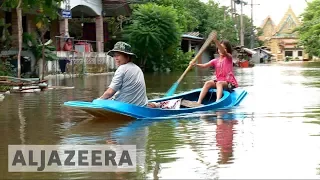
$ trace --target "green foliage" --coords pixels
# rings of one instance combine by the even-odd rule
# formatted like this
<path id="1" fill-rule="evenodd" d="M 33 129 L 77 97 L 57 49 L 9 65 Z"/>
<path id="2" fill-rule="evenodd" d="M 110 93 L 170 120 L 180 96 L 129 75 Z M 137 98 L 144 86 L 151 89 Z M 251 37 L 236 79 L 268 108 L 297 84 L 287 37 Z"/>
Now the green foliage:
<path id="1" fill-rule="evenodd" d="M 259 47 L 264 45 L 264 42 L 259 39 L 259 35 L 260 37 L 263 33 L 262 29 L 260 27 L 256 27 L 256 31 L 257 31 L 255 35 L 255 43 L 254 47 Z"/>
<path id="2" fill-rule="evenodd" d="M 186 5 L 186 0 L 146 0 L 143 2 L 151 2 L 161 6 L 171 7 L 175 9 L 177 12 L 177 18 L 179 19 L 178 23 L 183 32 L 193 31 L 196 27 L 197 28 L 200 23 L 199 19 L 197 18 L 198 16 L 198 14 L 192 11 L 190 11 Z"/>
<path id="3" fill-rule="evenodd" d="M 255 30 L 258 33 L 254 34 L 254 47 L 264 46 L 263 45 L 263 41 L 259 40 L 258 36 L 259 37 L 263 33 L 261 29 L 261 28 L 254 26 L 252 27 L 252 23 L 251 18 L 246 15 L 243 15 L 244 33 L 244 43 L 245 47 L 250 48 L 251 42 L 251 32 L 253 27 L 254 32 Z M 240 21 L 237 26 L 237 27 L 240 27 L 240 26 Z M 239 28 L 239 32 L 240 30 L 240 28 Z"/>
<path id="4" fill-rule="evenodd" d="M 9 32 L 8 29 L 10 26 L 10 24 L 5 24 L 5 22 L 4 18 L 1 18 L 0 21 L 0 52 L 3 51 L 9 50 L 11 46 L 11 37 Z M 0 76 L 11 76 L 14 74 L 13 67 L 10 62 L 11 57 L 8 57 L 4 60 L 0 59 Z M 1 88 L 0 90 L 1 92 Z"/>
<path id="5" fill-rule="evenodd" d="M 134 12 L 131 18 L 131 23 L 122 33 L 132 46 L 139 58 L 138 64 L 147 70 L 158 71 L 183 70 L 187 67 L 193 53 L 183 53 L 179 48 L 181 40 L 181 34 L 188 32 L 199 32 L 201 37 L 207 37 L 212 30 L 217 30 L 220 39 L 226 39 L 230 41 L 232 45 L 237 45 L 239 42 L 238 34 L 240 25 L 236 23 L 239 19 L 238 18 L 234 19 L 232 18 L 228 8 L 222 7 L 213 0 L 209 0 L 207 4 L 199 0 L 143 0 L 145 4 L 133 5 Z M 251 20 L 245 16 L 244 21 L 247 28 L 250 28 L 250 30 L 246 29 L 245 32 L 251 32 Z M 247 40 L 245 44 L 250 45 L 250 38 L 251 34 L 246 34 L 245 37 Z M 258 34 L 255 38 L 256 45 L 260 45 L 262 43 L 257 40 Z"/>
<path id="6" fill-rule="evenodd" d="M 11 25 L 5 23 L 5 19 L 3 18 L 1 18 L 0 21 L 0 50 L 1 51 L 10 49 L 11 45 L 11 37 L 9 32 L 8 29 Z"/>
<path id="7" fill-rule="evenodd" d="M 191 60 L 194 53 L 194 51 L 189 52 L 185 53 L 180 49 L 176 49 L 176 51 L 172 57 L 171 62 L 168 60 L 170 62 L 170 66 L 169 67 L 174 70 L 183 71 L 188 67 L 189 63 Z"/>
<path id="8" fill-rule="evenodd" d="M 296 29 L 296 31 L 298 31 L 300 39 L 300 45 L 304 46 L 305 50 L 309 55 L 320 56 L 320 4 L 320 0 L 314 0 L 310 2 L 302 15 L 301 14 L 303 22 L 301 26 Z"/>
<path id="9" fill-rule="evenodd" d="M 196 19 L 194 21 L 190 21 L 190 23 L 194 23 L 194 26 L 190 25 L 191 28 L 193 28 L 188 30 L 191 31 L 195 31 L 199 32 L 204 35 L 204 33 L 206 30 L 208 17 L 210 16 L 208 9 L 209 6 L 199 0 L 182 0 L 185 7 L 187 8 L 184 10 L 191 14 L 192 17 Z"/>
<path id="10" fill-rule="evenodd" d="M 23 36 L 23 49 L 26 50 L 30 50 L 34 55 L 37 61 L 42 58 L 42 49 L 43 45 L 45 47 L 44 52 L 44 56 L 46 61 L 55 61 L 59 59 L 55 53 L 53 52 L 56 51 L 56 47 L 51 45 L 52 41 L 42 44 L 40 38 L 37 34 L 33 33 L 34 34 L 24 33 Z"/>
<path id="11" fill-rule="evenodd" d="M 226 12 L 226 21 L 224 21 L 224 9 L 217 3 L 211 0 L 206 4 L 199 0 L 145 0 L 145 2 L 152 2 L 158 5 L 172 7 L 177 11 L 179 21 L 178 22 L 183 32 L 189 32 L 193 31 L 200 32 L 200 34 L 206 37 L 212 30 L 217 30 L 223 33 L 221 36 L 233 42 L 237 43 L 236 30 L 234 27 L 234 23 L 228 14 Z"/>
<path id="12" fill-rule="evenodd" d="M 63 3 L 63 0 L 22 0 L 21 8 L 25 11 L 36 13 L 38 13 L 38 15 L 42 15 L 52 19 L 55 19 L 57 16 L 57 11 L 60 7 L 62 1 Z M 5 0 L 2 5 L 3 8 L 15 8 L 18 6 L 19 0 Z"/>
<path id="13" fill-rule="evenodd" d="M 14 72 L 13 70 L 13 66 L 11 65 L 10 61 L 0 61 L 0 76 L 13 76 Z"/>
<path id="14" fill-rule="evenodd" d="M 134 51 L 138 56 L 140 60 L 140 66 L 147 69 L 152 68 L 155 64 L 158 68 L 167 63 L 162 61 L 164 59 L 163 56 L 168 56 L 172 55 L 172 49 L 174 49 L 178 46 L 180 42 L 181 30 L 179 27 L 177 15 L 176 11 L 173 8 L 169 7 L 160 6 L 152 3 L 147 3 L 134 10 L 132 17 L 132 22 L 124 31 L 124 38 L 127 39 L 132 46 Z"/>

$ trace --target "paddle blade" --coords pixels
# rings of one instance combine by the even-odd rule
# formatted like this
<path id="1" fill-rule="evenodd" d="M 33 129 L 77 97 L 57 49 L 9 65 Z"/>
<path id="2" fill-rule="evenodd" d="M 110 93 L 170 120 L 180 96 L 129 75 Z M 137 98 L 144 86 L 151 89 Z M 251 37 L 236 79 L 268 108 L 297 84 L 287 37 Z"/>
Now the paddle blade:
<path id="1" fill-rule="evenodd" d="M 171 96 L 174 95 L 175 92 L 179 84 L 177 81 L 176 83 L 174 83 L 172 87 L 166 92 L 165 97 Z"/>

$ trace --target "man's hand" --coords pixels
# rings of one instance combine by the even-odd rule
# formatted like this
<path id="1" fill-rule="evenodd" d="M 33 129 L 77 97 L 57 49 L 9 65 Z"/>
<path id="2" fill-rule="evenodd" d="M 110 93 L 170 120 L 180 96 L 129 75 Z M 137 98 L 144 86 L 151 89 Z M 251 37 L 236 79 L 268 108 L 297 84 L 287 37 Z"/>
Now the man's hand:
<path id="1" fill-rule="evenodd" d="M 108 88 L 104 93 L 99 99 L 103 99 L 101 100 L 106 99 L 108 99 L 112 97 L 112 96 L 117 92 L 112 89 L 113 88 Z"/>
<path id="2" fill-rule="evenodd" d="M 98 100 L 102 100 L 106 99 L 102 96 L 98 98 Z"/>

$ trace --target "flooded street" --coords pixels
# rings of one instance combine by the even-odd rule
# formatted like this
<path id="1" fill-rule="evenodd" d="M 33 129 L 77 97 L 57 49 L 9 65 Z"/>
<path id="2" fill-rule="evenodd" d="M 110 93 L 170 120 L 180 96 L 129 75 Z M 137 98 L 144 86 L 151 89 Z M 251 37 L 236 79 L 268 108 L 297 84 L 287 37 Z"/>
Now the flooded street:
<path id="1" fill-rule="evenodd" d="M 41 93 L 19 94 L 12 94 L 5 97 L 4 101 L 0 102 L 0 131 L 3 135 L 0 141 L 0 177 L 6 179 L 159 179 L 187 179 L 195 178 L 199 179 L 274 178 L 320 178 L 320 63 L 303 63 L 299 64 L 281 64 L 257 65 L 253 68 L 241 69 L 236 69 L 236 77 L 241 88 L 245 88 L 249 92 L 239 107 L 227 111 L 209 112 L 200 113 L 193 116 L 162 120 L 139 120 L 127 122 L 116 119 L 109 121 L 94 119 L 85 113 L 60 106 L 66 101 L 73 100 L 91 101 L 102 95 L 113 76 L 92 76 L 50 81 L 53 85 L 74 86 L 74 89 L 64 90 L 49 90 Z M 107 139 L 119 144 L 137 144 L 139 166 L 136 173 L 105 173 L 79 172 L 76 168 L 65 173 L 8 173 L 8 145 L 18 144 L 37 145 L 61 145 L 65 144 L 84 145 L 106 144 Z M 159 73 L 145 75 L 149 99 L 161 97 L 179 77 L 182 73 L 169 74 Z M 205 81 L 211 78 L 211 71 L 190 72 L 179 85 L 178 92 L 186 91 L 201 87 Z"/>

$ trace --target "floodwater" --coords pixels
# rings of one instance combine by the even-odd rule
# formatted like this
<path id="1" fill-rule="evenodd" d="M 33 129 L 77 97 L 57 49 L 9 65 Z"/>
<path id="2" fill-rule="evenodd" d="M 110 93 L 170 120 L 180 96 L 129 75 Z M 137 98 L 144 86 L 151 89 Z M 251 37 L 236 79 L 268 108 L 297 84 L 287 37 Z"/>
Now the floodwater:
<path id="1" fill-rule="evenodd" d="M 320 63 L 301 63 L 299 64 L 278 64 L 258 65 L 253 68 L 235 70 L 239 85 L 248 91 L 248 95 L 237 108 L 222 112 L 206 112 L 192 116 L 172 119 L 125 122 L 118 119 L 108 121 L 93 119 L 85 113 L 59 106 L 65 101 L 74 100 L 90 101 L 100 96 L 111 80 L 112 76 L 94 76 L 54 81 L 50 81 L 53 85 L 74 86 L 76 89 L 62 90 L 49 90 L 44 92 L 31 94 L 12 94 L 5 97 L 4 101 L 0 103 L 0 131 L 2 135 L 0 142 L 0 177 L 6 179 L 178 179 L 196 179 L 275 178 L 320 178 Z M 137 144 L 139 165 L 135 173 L 108 173 L 82 172 L 76 169 L 70 169 L 66 172 L 56 173 L 8 173 L 8 145 L 17 144 L 40 145 L 60 145 L 64 144 L 81 145 L 105 145 L 107 140 L 119 144 Z M 156 74 L 145 74 L 149 98 L 161 97 L 179 77 L 181 73 L 169 74 L 160 73 Z M 206 80 L 210 79 L 210 71 L 194 71 L 188 73 L 179 86 L 179 92 L 201 87 Z"/>

